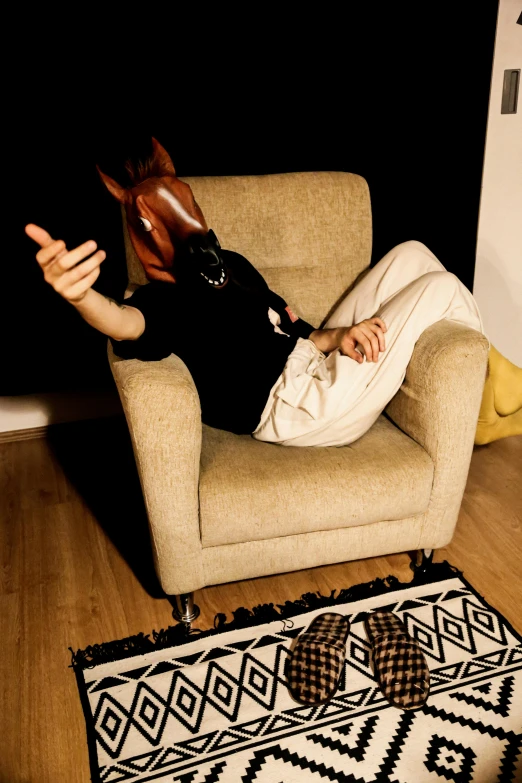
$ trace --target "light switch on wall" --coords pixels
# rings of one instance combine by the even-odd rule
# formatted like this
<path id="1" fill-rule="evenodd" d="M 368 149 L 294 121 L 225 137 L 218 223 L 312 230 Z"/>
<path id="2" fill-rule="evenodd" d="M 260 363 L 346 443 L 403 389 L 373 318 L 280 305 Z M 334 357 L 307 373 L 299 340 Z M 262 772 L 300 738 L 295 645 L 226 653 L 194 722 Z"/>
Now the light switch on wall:
<path id="1" fill-rule="evenodd" d="M 501 113 L 503 114 L 517 114 L 517 109 L 520 75 L 520 69 L 508 69 L 504 71 L 503 89 L 502 92 Z"/>

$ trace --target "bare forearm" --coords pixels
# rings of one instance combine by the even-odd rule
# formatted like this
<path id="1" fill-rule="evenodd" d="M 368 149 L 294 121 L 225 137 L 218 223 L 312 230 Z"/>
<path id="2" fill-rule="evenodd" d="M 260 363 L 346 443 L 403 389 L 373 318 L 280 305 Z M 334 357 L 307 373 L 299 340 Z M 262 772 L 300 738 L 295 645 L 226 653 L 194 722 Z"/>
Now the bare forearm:
<path id="1" fill-rule="evenodd" d="M 71 302 L 86 322 L 104 334 L 116 340 L 135 340 L 143 333 L 145 326 L 145 321 L 142 313 L 135 308 L 126 306 L 102 295 L 91 288 L 79 302 Z"/>
<path id="2" fill-rule="evenodd" d="M 340 332 L 340 328 L 334 328 L 332 329 L 319 329 L 312 332 L 309 338 L 316 346 L 320 351 L 326 354 L 329 353 L 339 347 Z"/>

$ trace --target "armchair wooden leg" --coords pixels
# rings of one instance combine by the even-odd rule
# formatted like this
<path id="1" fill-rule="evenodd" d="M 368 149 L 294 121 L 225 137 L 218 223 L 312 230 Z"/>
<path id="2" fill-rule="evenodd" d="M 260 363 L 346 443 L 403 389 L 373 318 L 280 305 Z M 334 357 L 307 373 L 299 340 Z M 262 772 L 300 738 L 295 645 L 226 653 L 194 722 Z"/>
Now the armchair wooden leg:
<path id="1" fill-rule="evenodd" d="M 190 593 L 177 595 L 173 597 L 174 601 L 174 606 L 172 614 L 175 619 L 189 626 L 200 614 L 200 610 L 198 606 L 193 603 L 193 592 Z"/>
<path id="2" fill-rule="evenodd" d="M 416 561 L 412 563 L 412 570 L 417 574 L 426 574 L 428 571 L 432 563 L 434 551 L 433 549 L 418 549 L 416 555 Z"/>

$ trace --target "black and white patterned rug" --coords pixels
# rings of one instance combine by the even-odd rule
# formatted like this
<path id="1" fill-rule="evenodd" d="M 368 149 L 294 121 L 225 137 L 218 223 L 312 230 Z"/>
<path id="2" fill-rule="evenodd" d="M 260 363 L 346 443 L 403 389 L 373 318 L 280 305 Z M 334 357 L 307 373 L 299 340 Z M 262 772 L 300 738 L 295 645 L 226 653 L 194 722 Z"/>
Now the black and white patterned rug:
<path id="1" fill-rule="evenodd" d="M 85 713 L 93 782 L 245 783 L 316 783 L 333 780 L 337 783 L 440 783 L 444 781 L 487 783 L 522 781 L 522 636 L 447 562 L 431 566 L 430 576 L 402 584 L 393 576 L 324 597 L 310 592 L 296 602 L 238 610 L 229 624 L 221 614 L 212 630 L 188 637 L 181 635 L 182 627 L 95 646 L 73 653 L 73 664 Z M 386 703 L 371 671 L 369 646 L 363 624 L 365 613 L 378 608 L 394 611 L 421 645 L 430 667 L 431 693 L 422 710 L 407 713 Z M 293 701 L 285 685 L 284 664 L 291 643 L 327 605 L 348 616 L 351 623 L 345 668 L 339 690 L 329 704 L 306 708 Z"/>

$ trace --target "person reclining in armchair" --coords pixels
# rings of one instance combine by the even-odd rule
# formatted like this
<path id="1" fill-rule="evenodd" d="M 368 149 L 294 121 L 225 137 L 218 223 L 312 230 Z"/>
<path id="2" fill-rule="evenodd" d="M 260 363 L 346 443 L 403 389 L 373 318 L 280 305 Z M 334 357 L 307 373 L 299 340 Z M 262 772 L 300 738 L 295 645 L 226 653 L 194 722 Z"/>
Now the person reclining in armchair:
<path id="1" fill-rule="evenodd" d="M 40 227 L 29 223 L 25 232 L 41 247 L 36 256 L 47 282 L 92 326 L 108 336 L 118 357 L 155 361 L 175 353 L 185 362 L 194 380 L 200 399 L 203 423 L 239 434 L 250 434 L 257 440 L 288 446 L 344 446 L 356 440 L 370 428 L 402 384 L 416 342 L 425 329 L 441 319 L 451 319 L 485 334 L 477 303 L 467 288 L 419 241 L 407 241 L 393 248 L 358 280 L 320 330 L 295 315 L 285 300 L 270 288 L 255 267 L 239 253 L 221 248 L 214 231 L 210 230 L 188 184 L 178 179 L 170 156 L 155 139 L 151 159 L 127 164 L 131 186 L 124 187 L 99 170 L 101 178 L 111 194 L 125 206 L 129 234 L 149 282 L 119 304 L 92 289 L 106 254 L 91 240 L 71 250 Z M 490 346 L 487 375 L 474 443 L 481 444 L 522 432 L 522 371 Z"/>

